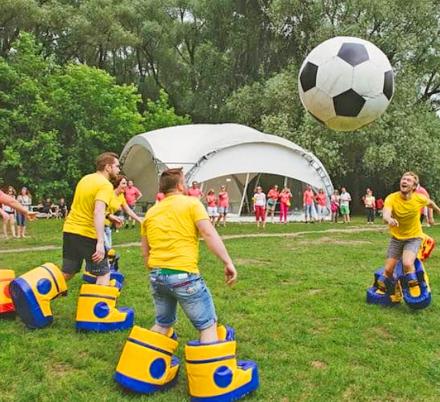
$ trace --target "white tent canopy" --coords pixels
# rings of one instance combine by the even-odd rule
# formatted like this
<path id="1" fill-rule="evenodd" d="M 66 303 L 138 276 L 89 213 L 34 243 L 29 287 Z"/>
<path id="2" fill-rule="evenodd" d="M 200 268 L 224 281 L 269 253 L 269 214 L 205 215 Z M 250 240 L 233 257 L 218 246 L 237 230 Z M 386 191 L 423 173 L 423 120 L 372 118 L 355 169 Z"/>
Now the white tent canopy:
<path id="1" fill-rule="evenodd" d="M 125 146 L 120 157 L 124 172 L 143 193 L 142 201 L 153 201 L 158 190 L 158 177 L 165 168 L 182 167 L 187 184 L 196 181 L 202 183 L 203 189 L 213 188 L 217 191 L 221 184 L 227 184 L 231 202 L 240 204 L 240 211 L 248 181 L 259 174 L 272 174 L 292 178 L 311 185 L 314 189 L 323 188 L 329 197 L 333 191 L 333 185 L 323 165 L 314 155 L 295 144 L 280 137 L 263 133 L 249 127 L 237 124 L 197 124 L 171 127 L 152 131 L 134 136 Z"/>

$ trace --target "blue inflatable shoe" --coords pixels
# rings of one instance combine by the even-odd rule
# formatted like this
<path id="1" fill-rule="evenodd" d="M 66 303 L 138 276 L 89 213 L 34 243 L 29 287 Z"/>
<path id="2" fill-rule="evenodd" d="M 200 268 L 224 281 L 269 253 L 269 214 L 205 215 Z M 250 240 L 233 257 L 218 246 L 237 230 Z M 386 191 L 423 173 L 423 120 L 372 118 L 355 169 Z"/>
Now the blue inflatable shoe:
<path id="1" fill-rule="evenodd" d="M 134 326 L 125 344 L 116 369 L 114 377 L 115 381 L 125 389 L 136 393 L 149 394 L 159 391 L 165 390 L 176 384 L 179 367 L 179 360 L 174 354 L 179 344 L 175 338 L 172 328 L 167 336 L 142 328 L 138 326 Z"/>
<path id="2" fill-rule="evenodd" d="M 419 259 L 415 259 L 415 272 L 403 273 L 402 265 L 400 261 L 395 269 L 402 274 L 399 278 L 403 291 L 403 298 L 407 305 L 412 309 L 423 309 L 429 306 L 432 298 L 428 275 L 424 269 L 423 264 Z"/>
<path id="3" fill-rule="evenodd" d="M 111 272 L 110 275 L 110 282 L 109 286 L 115 287 L 119 290 L 122 290 L 123 286 L 124 276 L 122 273 L 118 272 Z M 98 277 L 86 271 L 85 273 L 84 271 L 82 278 L 86 283 L 91 284 L 96 284 L 97 278 Z"/>
<path id="4" fill-rule="evenodd" d="M 12 281 L 10 285 L 10 292 L 18 315 L 28 328 L 32 329 L 45 327 L 49 325 L 53 322 L 53 315 L 50 306 L 51 300 L 61 295 L 67 294 L 67 286 L 63 274 L 55 264 L 45 263 Z"/>
<path id="5" fill-rule="evenodd" d="M 402 300 L 402 293 L 401 289 L 400 284 L 396 279 L 392 280 L 385 276 L 383 268 L 382 268 L 375 272 L 374 277 L 374 281 L 373 286 L 367 289 L 366 301 L 370 304 L 377 304 L 385 306 L 393 306 L 399 304 Z"/>
<path id="6" fill-rule="evenodd" d="M 219 341 L 211 344 L 202 344 L 198 341 L 194 341 L 188 342 L 185 348 L 186 369 L 188 378 L 188 385 L 191 401 L 196 402 L 215 402 L 219 401 L 226 402 L 238 400 L 258 388 L 259 384 L 258 368 L 256 363 L 251 361 L 238 361 L 236 358 L 236 346 L 235 335 L 233 329 L 228 327 L 219 326 L 218 330 L 219 336 Z"/>
<path id="7" fill-rule="evenodd" d="M 89 284 L 82 284 L 78 301 L 76 320 L 76 329 L 82 331 L 89 331 L 102 332 L 120 330 L 124 330 L 132 327 L 134 320 L 134 311 L 130 308 L 116 308 L 116 302 L 120 293 L 118 289 L 114 287 Z"/>

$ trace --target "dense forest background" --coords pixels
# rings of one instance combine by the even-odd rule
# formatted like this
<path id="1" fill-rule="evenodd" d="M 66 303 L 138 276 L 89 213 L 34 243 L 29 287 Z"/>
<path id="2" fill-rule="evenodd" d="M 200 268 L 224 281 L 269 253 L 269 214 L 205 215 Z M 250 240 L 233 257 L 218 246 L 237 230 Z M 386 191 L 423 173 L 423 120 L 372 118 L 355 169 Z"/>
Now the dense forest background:
<path id="1" fill-rule="evenodd" d="M 70 196 L 76 182 L 82 174 L 90 172 L 96 155 L 103 150 L 121 151 L 125 143 L 135 134 L 156 128 L 179 124 L 237 122 L 286 138 L 314 152 L 330 173 L 335 186 L 345 185 L 357 200 L 368 185 L 381 194 L 391 192 L 405 169 L 419 172 L 423 183 L 438 200 L 440 195 L 440 121 L 437 114 L 440 104 L 440 3 L 435 0 L 344 0 L 0 0 L 0 184 L 27 185 L 37 195 Z M 396 91 L 390 107 L 382 118 L 366 128 L 352 133 L 338 133 L 325 129 L 308 116 L 300 102 L 297 89 L 298 69 L 308 52 L 322 41 L 340 35 L 360 37 L 373 42 L 387 54 L 395 71 Z"/>

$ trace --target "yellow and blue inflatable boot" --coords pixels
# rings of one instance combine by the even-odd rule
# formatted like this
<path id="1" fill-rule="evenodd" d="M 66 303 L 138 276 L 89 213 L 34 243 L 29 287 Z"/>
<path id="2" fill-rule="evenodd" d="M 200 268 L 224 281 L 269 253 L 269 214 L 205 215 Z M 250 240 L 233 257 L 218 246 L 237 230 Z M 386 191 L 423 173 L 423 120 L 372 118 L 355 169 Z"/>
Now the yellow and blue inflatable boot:
<path id="1" fill-rule="evenodd" d="M 189 341 L 185 347 L 186 368 L 188 379 L 188 386 L 192 402 L 227 402 L 237 400 L 257 389 L 259 385 L 259 381 L 258 368 L 256 363 L 251 361 L 237 361 L 236 356 L 236 344 L 234 330 L 229 327 L 219 326 L 218 331 L 220 340 L 214 343 L 207 344 L 203 344 L 198 341 Z"/>
<path id="2" fill-rule="evenodd" d="M 165 390 L 175 385 L 177 381 L 177 377 L 179 369 L 179 360 L 174 354 L 177 348 L 178 344 L 176 337 L 172 329 L 167 335 L 163 335 L 138 326 L 134 326 L 125 344 L 118 363 L 114 377 L 115 381 L 125 389 L 138 393 L 147 394 Z"/>
<path id="3" fill-rule="evenodd" d="M 111 271 L 117 272 L 118 270 L 119 272 L 119 262 L 120 256 L 116 253 L 115 249 L 112 248 L 108 250 L 107 255 Z"/>
<path id="4" fill-rule="evenodd" d="M 428 276 L 423 266 L 423 264 L 419 259 L 415 259 L 415 272 L 404 273 L 401 261 L 398 262 L 396 269 L 403 291 L 403 298 L 407 305 L 412 309 L 423 309 L 429 306 L 432 299 Z"/>
<path id="5" fill-rule="evenodd" d="M 134 320 L 134 313 L 133 309 L 124 307 L 116 308 L 116 302 L 120 293 L 118 289 L 111 286 L 107 286 L 88 284 L 82 284 L 78 301 L 76 320 L 76 329 L 82 331 L 93 331 L 100 332 L 120 330 L 124 330 L 132 327 Z"/>
<path id="6" fill-rule="evenodd" d="M 15 308 L 18 315 L 28 328 L 32 329 L 39 328 L 43 328 L 49 325 L 53 322 L 53 316 L 50 305 L 51 300 L 61 295 L 67 295 L 67 285 L 61 270 L 54 264 L 50 263 L 46 263 L 24 274 L 11 282 L 10 287 L 10 291 Z"/>
<path id="7" fill-rule="evenodd" d="M 390 279 L 384 275 L 384 269 L 382 268 L 375 272 L 374 277 L 374 281 L 373 286 L 367 289 L 367 294 L 366 299 L 367 303 L 372 304 L 377 304 L 385 306 L 393 306 L 399 304 L 402 300 L 402 292 L 400 284 L 396 279 L 398 278 Z"/>
<path id="8" fill-rule="evenodd" d="M 115 287 L 120 291 L 123 287 L 123 282 L 124 278 L 122 274 L 118 272 L 111 272 L 110 275 L 110 286 Z M 83 275 L 82 278 L 86 283 L 92 284 L 96 284 L 97 278 L 98 277 L 86 271 Z M 119 280 L 121 275 L 122 277 L 122 282 Z"/>
<path id="9" fill-rule="evenodd" d="M 13 270 L 5 269 L 0 269 L 0 317 L 4 318 L 5 317 L 9 317 L 15 314 L 15 308 L 11 298 L 10 291 L 10 283 L 15 277 L 15 273 Z"/>

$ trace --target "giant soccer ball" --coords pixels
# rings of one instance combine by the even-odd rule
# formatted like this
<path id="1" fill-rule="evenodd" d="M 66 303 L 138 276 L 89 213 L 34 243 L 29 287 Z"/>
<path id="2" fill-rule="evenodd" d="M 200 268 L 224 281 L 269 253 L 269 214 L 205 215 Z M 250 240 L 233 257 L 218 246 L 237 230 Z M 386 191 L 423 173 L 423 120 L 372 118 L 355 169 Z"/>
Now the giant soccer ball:
<path id="1" fill-rule="evenodd" d="M 352 37 L 335 37 L 324 42 L 313 49 L 304 61 L 300 69 L 298 80 L 299 92 L 302 103 L 308 112 L 319 121 L 332 129 L 339 131 L 352 131 L 370 123 L 380 116 L 386 109 L 393 95 L 394 87 L 394 80 L 392 68 L 386 55 L 377 47 L 368 41 Z"/>

